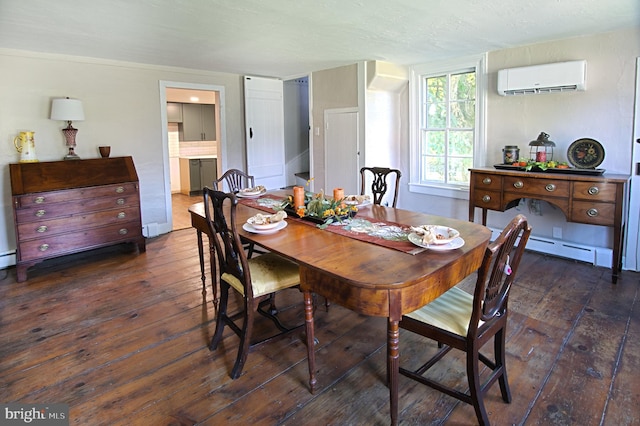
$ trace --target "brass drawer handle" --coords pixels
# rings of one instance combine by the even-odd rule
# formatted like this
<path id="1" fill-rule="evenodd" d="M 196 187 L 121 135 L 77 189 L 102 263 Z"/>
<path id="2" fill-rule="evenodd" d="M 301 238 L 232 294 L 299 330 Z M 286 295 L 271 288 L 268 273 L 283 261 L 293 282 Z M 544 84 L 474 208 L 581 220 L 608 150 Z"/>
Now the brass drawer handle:
<path id="1" fill-rule="evenodd" d="M 35 216 L 40 217 L 44 216 L 46 214 L 46 210 L 42 209 L 41 210 L 37 210 L 35 214 Z"/>
<path id="2" fill-rule="evenodd" d="M 43 252 L 49 249 L 49 244 L 45 244 L 47 243 L 40 245 L 39 247 L 39 251 Z"/>
<path id="3" fill-rule="evenodd" d="M 45 197 L 41 196 L 39 196 L 35 198 L 34 202 L 37 204 L 39 204 L 44 203 L 45 199 Z"/>
<path id="4" fill-rule="evenodd" d="M 121 198 L 120 198 L 116 200 L 116 204 L 120 205 L 124 205 L 125 203 L 125 199 Z"/>
<path id="5" fill-rule="evenodd" d="M 48 227 L 44 225 L 42 225 L 36 228 L 36 232 L 41 233 L 43 233 L 47 231 L 48 229 Z"/>
<path id="6" fill-rule="evenodd" d="M 545 186 L 546 191 L 551 192 L 555 191 L 556 189 L 556 185 L 550 183 Z"/>
<path id="7" fill-rule="evenodd" d="M 586 214 L 590 217 L 597 217 L 598 215 L 598 210 L 595 208 L 591 208 L 587 210 Z"/>
<path id="8" fill-rule="evenodd" d="M 521 181 L 515 181 L 513 185 L 516 189 L 520 189 L 524 187 L 524 183 Z"/>
<path id="9" fill-rule="evenodd" d="M 124 187 L 120 186 L 116 188 L 115 192 L 118 193 L 123 193 L 124 191 Z"/>
<path id="10" fill-rule="evenodd" d="M 482 181 L 483 184 L 488 185 L 492 183 L 492 179 L 489 177 L 485 177 Z"/>
<path id="11" fill-rule="evenodd" d="M 485 195 L 482 197 L 482 201 L 486 203 L 490 202 L 491 201 L 491 197 L 489 195 Z"/>
<path id="12" fill-rule="evenodd" d="M 119 231 L 119 234 L 122 235 L 126 235 L 128 232 L 129 231 L 125 228 L 121 228 Z"/>
<path id="13" fill-rule="evenodd" d="M 597 195 L 599 192 L 599 188 L 595 186 L 593 186 L 589 188 L 587 192 L 588 192 L 589 195 Z"/>
<path id="14" fill-rule="evenodd" d="M 125 218 L 126 215 L 125 212 L 119 212 L 117 216 L 118 219 L 121 219 Z"/>

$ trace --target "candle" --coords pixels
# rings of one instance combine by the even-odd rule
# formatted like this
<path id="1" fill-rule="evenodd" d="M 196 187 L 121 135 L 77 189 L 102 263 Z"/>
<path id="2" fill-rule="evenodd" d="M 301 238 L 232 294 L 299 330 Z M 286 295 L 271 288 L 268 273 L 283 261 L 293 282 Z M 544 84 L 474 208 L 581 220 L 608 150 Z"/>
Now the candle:
<path id="1" fill-rule="evenodd" d="M 333 191 L 333 197 L 335 201 L 336 201 L 340 200 L 344 198 L 344 192 L 343 188 L 335 188 Z"/>
<path id="2" fill-rule="evenodd" d="M 304 188 L 301 186 L 294 186 L 293 190 L 294 192 L 294 208 L 296 208 L 303 207 L 305 198 L 304 192 Z"/>
<path id="3" fill-rule="evenodd" d="M 538 151 L 536 154 L 536 161 L 539 162 L 546 162 L 546 151 Z"/>

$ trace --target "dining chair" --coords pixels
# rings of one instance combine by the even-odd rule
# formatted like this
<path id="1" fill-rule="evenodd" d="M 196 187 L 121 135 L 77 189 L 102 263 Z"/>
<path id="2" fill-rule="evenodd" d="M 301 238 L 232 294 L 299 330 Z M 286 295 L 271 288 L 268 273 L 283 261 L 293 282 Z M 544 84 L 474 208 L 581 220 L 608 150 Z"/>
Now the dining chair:
<path id="1" fill-rule="evenodd" d="M 483 397 L 494 383 L 498 380 L 503 400 L 509 404 L 511 398 L 505 362 L 505 340 L 508 311 L 507 306 L 509 294 L 522 256 L 531 231 L 525 216 L 519 214 L 505 228 L 492 244 L 491 242 L 485 252 L 482 264 L 478 270 L 474 293 L 470 294 L 458 287 L 453 287 L 438 298 L 421 308 L 403 316 L 399 324 L 401 328 L 436 341 L 439 349 L 435 355 L 415 370 L 410 370 L 400 367 L 400 373 L 410 378 L 473 406 L 479 423 L 483 425 L 490 425 L 484 404 Z M 466 372 L 469 390 L 464 392 L 427 377 L 424 374 L 447 354 L 453 348 L 466 352 Z M 494 343 L 494 361 L 479 351 L 493 337 Z M 490 369 L 490 373 L 483 383 L 480 377 L 480 361 Z"/>
<path id="2" fill-rule="evenodd" d="M 213 181 L 213 190 L 224 191 L 223 183 L 226 183 L 229 191 L 235 193 L 239 192 L 242 189 L 255 187 L 255 180 L 254 176 L 248 174 L 238 169 L 229 169 L 218 179 Z M 244 248 L 248 251 L 248 257 L 251 258 L 254 253 L 263 253 L 265 252 L 255 248 L 255 245 L 242 239 Z"/>
<path id="3" fill-rule="evenodd" d="M 392 207 L 396 207 L 398 197 L 399 187 L 401 176 L 401 171 L 397 169 L 386 168 L 382 167 L 363 167 L 360 169 L 361 181 L 361 188 L 360 195 L 365 195 L 366 185 L 369 174 L 372 178 L 371 189 L 373 197 L 373 203 L 380 205 L 384 196 L 386 195 L 388 189 L 387 178 L 389 176 L 395 180 L 393 200 Z"/>
<path id="4" fill-rule="evenodd" d="M 237 169 L 229 169 L 219 178 L 213 181 L 213 189 L 220 191 L 224 191 L 223 182 L 226 182 L 229 192 L 237 193 L 241 189 L 255 187 L 255 177 Z"/>
<path id="5" fill-rule="evenodd" d="M 237 199 L 233 193 L 225 193 L 204 187 L 204 198 L 205 216 L 218 262 L 218 273 L 220 284 L 220 303 L 217 311 L 216 326 L 209 348 L 214 351 L 222 339 L 225 326 L 229 326 L 240 338 L 240 342 L 236 360 L 230 375 L 232 379 L 239 378 L 250 349 L 257 345 L 302 327 L 304 323 L 291 328 L 286 327 L 277 316 L 278 312 L 275 305 L 275 295 L 278 291 L 299 286 L 299 268 L 297 264 L 273 253 L 268 253 L 249 259 L 245 253 L 237 229 L 236 215 Z M 256 312 L 270 318 L 275 324 L 280 332 L 257 341 L 251 341 Z M 243 299 L 243 310 L 231 315 L 227 312 L 230 290 L 239 293 Z M 229 223 L 225 216 L 223 207 L 226 203 L 230 206 Z M 237 324 L 241 318 L 242 324 Z"/>

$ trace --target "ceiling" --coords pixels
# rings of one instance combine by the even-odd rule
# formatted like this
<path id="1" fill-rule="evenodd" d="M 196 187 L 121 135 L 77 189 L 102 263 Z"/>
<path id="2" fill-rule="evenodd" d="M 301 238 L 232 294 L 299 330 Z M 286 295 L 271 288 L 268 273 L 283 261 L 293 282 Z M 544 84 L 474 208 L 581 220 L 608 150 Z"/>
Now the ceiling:
<path id="1" fill-rule="evenodd" d="M 553 40 L 640 26 L 640 0 L 293 0 L 90 0 L 0 0 L 0 48 L 15 49 L 243 74 L 279 77 L 294 77 L 363 60 L 380 60 L 402 65 L 416 64 Z"/>

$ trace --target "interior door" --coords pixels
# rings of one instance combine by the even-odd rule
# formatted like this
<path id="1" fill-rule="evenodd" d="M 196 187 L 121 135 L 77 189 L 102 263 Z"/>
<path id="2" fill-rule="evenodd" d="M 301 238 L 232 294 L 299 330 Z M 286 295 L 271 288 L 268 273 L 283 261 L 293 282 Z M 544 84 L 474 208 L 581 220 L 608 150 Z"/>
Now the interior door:
<path id="1" fill-rule="evenodd" d="M 283 95 L 283 82 L 280 80 L 248 76 L 244 76 L 245 100 L 245 123 L 248 173 L 255 177 L 256 184 L 264 185 L 267 189 L 277 189 L 286 186 L 285 165 L 284 120 Z"/>
<path id="2" fill-rule="evenodd" d="M 637 58 L 636 69 L 635 111 L 634 116 L 634 121 L 632 159 L 632 165 L 630 189 L 629 212 L 627 226 L 627 236 L 624 268 L 628 270 L 640 271 L 640 58 Z"/>
<path id="3" fill-rule="evenodd" d="M 353 108 L 325 110 L 324 116 L 325 126 L 325 191 L 331 195 L 333 188 L 344 188 L 345 195 L 360 194 L 358 185 L 359 175 L 358 159 L 359 153 L 359 114 L 357 109 Z"/>

